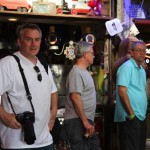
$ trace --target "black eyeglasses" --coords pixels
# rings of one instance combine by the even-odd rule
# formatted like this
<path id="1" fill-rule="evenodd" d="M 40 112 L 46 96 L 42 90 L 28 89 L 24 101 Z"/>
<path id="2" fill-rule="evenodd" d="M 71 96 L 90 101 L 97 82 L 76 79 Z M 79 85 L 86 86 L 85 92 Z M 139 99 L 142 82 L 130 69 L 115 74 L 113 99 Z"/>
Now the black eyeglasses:
<path id="1" fill-rule="evenodd" d="M 41 83 L 42 79 L 42 76 L 38 67 L 36 66 L 33 67 L 37 74 L 37 78 L 39 82 L 40 81 Z"/>
<path id="2" fill-rule="evenodd" d="M 136 48 L 138 49 L 134 49 L 133 51 L 146 53 L 146 49 L 144 49 Z"/>

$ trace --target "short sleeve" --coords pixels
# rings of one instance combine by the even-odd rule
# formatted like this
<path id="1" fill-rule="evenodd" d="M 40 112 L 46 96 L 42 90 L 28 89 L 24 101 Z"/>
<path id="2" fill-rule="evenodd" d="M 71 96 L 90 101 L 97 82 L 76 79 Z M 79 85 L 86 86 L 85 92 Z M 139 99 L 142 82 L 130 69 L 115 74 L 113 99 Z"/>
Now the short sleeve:
<path id="1" fill-rule="evenodd" d="M 131 78 L 130 79 L 131 75 L 131 71 L 129 66 L 128 68 L 128 66 L 123 64 L 118 70 L 117 73 L 117 85 L 121 85 L 127 87 L 129 86 Z"/>

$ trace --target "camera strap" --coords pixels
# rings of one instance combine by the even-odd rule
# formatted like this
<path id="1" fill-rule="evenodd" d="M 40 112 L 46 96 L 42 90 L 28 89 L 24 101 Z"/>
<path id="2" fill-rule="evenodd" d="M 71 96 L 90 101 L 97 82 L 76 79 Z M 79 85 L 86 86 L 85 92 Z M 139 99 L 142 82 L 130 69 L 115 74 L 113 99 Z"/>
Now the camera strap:
<path id="1" fill-rule="evenodd" d="M 29 90 L 27 81 L 22 67 L 20 63 L 20 62 L 19 58 L 15 55 L 10 55 L 14 57 L 18 64 L 19 69 L 24 83 L 25 91 L 26 89 L 26 94 L 27 98 L 30 102 L 33 112 L 35 112 L 34 107 L 32 103 L 32 97 Z M 8 94 L 8 92 L 6 92 L 8 100 L 14 113 L 15 114 L 16 114 L 13 107 L 9 97 Z"/>

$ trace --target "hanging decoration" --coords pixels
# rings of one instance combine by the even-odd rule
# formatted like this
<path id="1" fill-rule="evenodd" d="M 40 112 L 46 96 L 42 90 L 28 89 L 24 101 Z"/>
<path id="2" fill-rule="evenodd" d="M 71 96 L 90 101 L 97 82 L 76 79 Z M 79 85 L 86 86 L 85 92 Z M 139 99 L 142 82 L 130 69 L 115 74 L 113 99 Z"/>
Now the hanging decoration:
<path id="1" fill-rule="evenodd" d="M 114 18 L 116 19 L 113 19 L 109 21 L 108 20 L 105 24 L 108 32 L 111 36 L 113 36 L 123 31 L 123 28 L 121 23 L 119 19 L 118 18 Z"/>
<path id="2" fill-rule="evenodd" d="M 61 38 L 60 37 L 57 33 L 53 32 L 52 33 L 51 31 L 45 39 L 45 43 L 49 50 L 59 50 L 59 46 L 61 42 Z"/>
<path id="3" fill-rule="evenodd" d="M 65 57 L 71 60 L 73 60 L 75 57 L 75 51 L 74 53 L 75 50 L 74 43 L 75 42 L 71 41 L 69 42 L 69 46 L 65 48 L 67 49 L 64 50 L 64 54 L 67 56 Z"/>
<path id="4" fill-rule="evenodd" d="M 75 46 L 75 42 L 74 41 L 70 41 L 65 43 L 64 42 L 62 49 L 63 50 L 59 53 L 53 53 L 56 55 L 60 55 L 64 53 L 66 56 L 67 59 L 68 57 L 71 61 L 72 58 L 72 61 L 75 57 L 75 52 L 74 54 Z M 69 46 L 66 46 L 67 45 Z"/>
<path id="5" fill-rule="evenodd" d="M 80 39 L 87 42 L 91 44 L 94 44 L 95 40 L 96 39 L 94 35 L 90 33 L 86 33 L 88 34 L 82 35 L 84 36 Z"/>
<path id="6" fill-rule="evenodd" d="M 88 15 L 93 16 L 97 15 L 101 15 L 101 0 L 89 0 L 88 3 L 87 3 L 90 8 L 91 8 L 88 14 Z"/>
<path id="7" fill-rule="evenodd" d="M 146 50 L 145 61 L 147 64 L 150 64 L 150 43 L 147 43 L 146 46 L 147 46 Z"/>
<path id="8" fill-rule="evenodd" d="M 64 53 L 64 54 L 66 57 L 67 58 L 70 60 L 76 59 L 75 58 L 75 48 L 76 42 L 75 42 L 71 40 L 71 41 L 64 43 L 62 49 L 60 53 L 55 53 L 57 52 L 53 53 L 56 55 L 60 55 Z M 85 41 L 93 45 L 95 41 L 95 36 L 93 34 L 89 33 L 88 33 L 84 35 L 83 36 L 81 39 L 83 41 Z"/>

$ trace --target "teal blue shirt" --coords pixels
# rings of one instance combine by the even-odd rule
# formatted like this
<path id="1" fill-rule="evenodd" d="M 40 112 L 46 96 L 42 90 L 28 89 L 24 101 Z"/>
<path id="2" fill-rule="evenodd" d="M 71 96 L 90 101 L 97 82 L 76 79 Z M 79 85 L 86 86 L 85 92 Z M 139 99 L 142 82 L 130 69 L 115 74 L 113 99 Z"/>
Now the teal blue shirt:
<path id="1" fill-rule="evenodd" d="M 141 65 L 139 68 L 133 58 L 129 58 L 131 59 L 129 60 L 119 67 L 118 71 L 117 72 L 116 92 L 116 101 L 115 112 L 114 121 L 117 122 L 121 122 L 126 120 L 126 118 L 128 115 L 125 110 L 122 104 L 121 103 L 120 98 L 118 92 L 118 85 L 124 86 L 127 87 L 127 92 L 131 106 L 133 110 L 135 115 L 141 120 L 144 120 L 146 117 L 147 105 L 146 86 L 146 73 L 143 67 Z"/>

